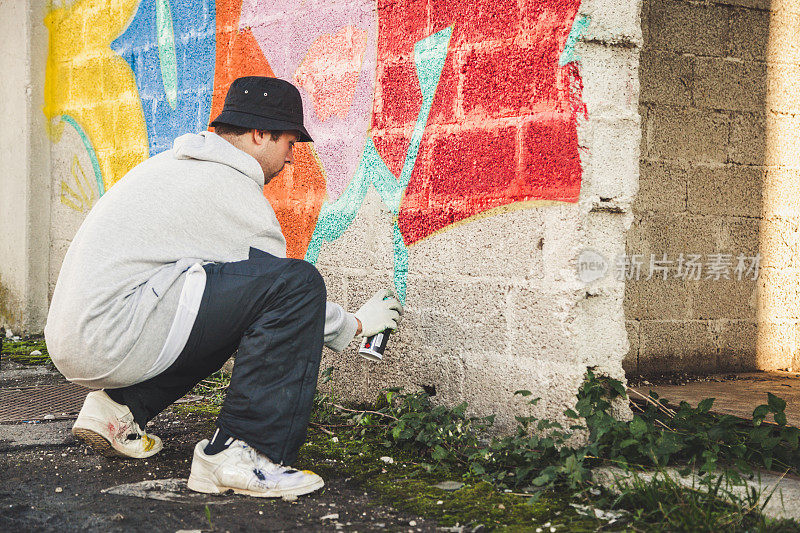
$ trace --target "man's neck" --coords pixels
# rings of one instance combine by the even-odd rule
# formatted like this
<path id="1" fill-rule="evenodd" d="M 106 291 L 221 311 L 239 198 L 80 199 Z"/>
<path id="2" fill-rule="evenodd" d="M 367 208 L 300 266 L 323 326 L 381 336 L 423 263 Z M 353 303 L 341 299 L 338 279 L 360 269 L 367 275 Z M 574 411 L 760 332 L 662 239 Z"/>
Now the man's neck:
<path id="1" fill-rule="evenodd" d="M 229 134 L 218 134 L 221 138 L 225 140 L 231 144 L 235 147 L 243 151 L 247 152 L 244 147 L 244 144 L 241 137 L 237 135 Z"/>

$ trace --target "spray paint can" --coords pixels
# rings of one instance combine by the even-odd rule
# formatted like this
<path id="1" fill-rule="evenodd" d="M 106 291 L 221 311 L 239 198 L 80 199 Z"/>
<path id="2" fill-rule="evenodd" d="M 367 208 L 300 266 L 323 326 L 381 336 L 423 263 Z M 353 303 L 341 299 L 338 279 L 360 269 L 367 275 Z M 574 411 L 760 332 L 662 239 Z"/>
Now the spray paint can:
<path id="1" fill-rule="evenodd" d="M 392 330 L 386 329 L 384 331 L 372 336 L 363 339 L 358 354 L 369 360 L 378 362 L 382 361 L 386 346 L 388 342 L 389 336 Z"/>

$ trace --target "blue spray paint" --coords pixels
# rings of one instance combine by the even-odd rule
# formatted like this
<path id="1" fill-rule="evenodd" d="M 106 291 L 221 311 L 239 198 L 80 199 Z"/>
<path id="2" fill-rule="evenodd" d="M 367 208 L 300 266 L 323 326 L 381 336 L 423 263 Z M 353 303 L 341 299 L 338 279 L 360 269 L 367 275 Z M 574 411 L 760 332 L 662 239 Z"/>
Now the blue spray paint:
<path id="1" fill-rule="evenodd" d="M 564 66 L 572 62 L 577 62 L 580 58 L 575 51 L 575 46 L 584 32 L 588 29 L 590 22 L 590 18 L 585 15 L 575 19 L 570 32 L 567 38 L 564 49 L 559 59 L 559 66 Z"/>
<path id="2" fill-rule="evenodd" d="M 211 0 L 187 0 L 173 1 L 170 8 L 169 0 L 142 0 L 126 31 L 109 45 L 129 64 L 134 74 L 146 122 L 150 156 L 172 147 L 173 140 L 184 133 L 201 131 L 207 128 L 212 103 L 216 44 L 216 23 L 215 2 Z"/>

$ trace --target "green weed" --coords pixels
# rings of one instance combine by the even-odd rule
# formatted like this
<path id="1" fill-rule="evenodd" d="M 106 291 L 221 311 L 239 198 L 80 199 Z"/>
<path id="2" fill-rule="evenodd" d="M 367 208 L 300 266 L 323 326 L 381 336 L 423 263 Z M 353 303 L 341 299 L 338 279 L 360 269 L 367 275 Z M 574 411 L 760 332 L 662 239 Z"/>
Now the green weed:
<path id="1" fill-rule="evenodd" d="M 441 491 L 430 489 L 435 480 L 459 478 L 466 485 L 456 493 L 462 495 L 492 486 L 492 494 L 511 493 L 512 501 L 495 502 L 485 495 L 470 500 L 481 509 L 486 527 L 517 527 L 560 514 L 554 523 L 575 530 L 608 529 L 690 531 L 799 531 L 796 521 L 769 522 L 762 514 L 758 494 L 752 490 L 740 497 L 729 488 L 744 485 L 744 478 L 760 467 L 800 472 L 799 430 L 786 425 L 785 402 L 772 394 L 754 411 L 752 422 L 710 413 L 714 399 L 703 400 L 695 409 L 685 402 L 673 409 L 653 392 L 630 421 L 617 420 L 610 414 L 613 401 L 627 398 L 626 389 L 619 381 L 595 376 L 591 369 L 577 395 L 575 407 L 564 411 L 570 425 L 530 416 L 516 416 L 517 426 L 513 434 L 489 437 L 495 416 L 468 417 L 466 403 L 450 408 L 434 404 L 426 393 L 386 389 L 373 405 L 343 405 L 328 394 L 317 393 L 311 423 L 312 437 L 301 452 L 301 460 L 325 458 L 352 472 L 352 477 L 388 498 L 390 503 L 438 519 L 442 525 L 473 523 L 478 519 Z M 611 492 L 593 485 L 590 471 L 600 465 L 613 465 L 629 471 L 646 468 L 662 471 L 662 475 L 649 480 L 634 476 L 633 481 Z M 209 397 L 206 409 L 221 405 L 228 377 L 215 374 L 194 390 Z M 687 487 L 669 478 L 662 469 L 671 464 L 700 473 L 698 487 Z M 403 458 L 412 469 L 400 471 L 377 460 L 380 453 Z M 528 391 L 518 391 L 514 394 L 533 406 L 539 401 Z M 580 517 L 565 501 L 590 509 L 590 516 Z M 331 379 L 331 367 L 320 374 L 321 384 Z M 332 436 L 342 438 L 333 445 Z"/>
<path id="2" fill-rule="evenodd" d="M 11 361 L 28 365 L 39 365 L 51 363 L 45 342 L 42 337 L 29 337 L 15 341 L 10 339 L 2 339 L 2 350 L 0 350 L 0 359 Z M 30 355 L 36 351 L 42 352 L 40 354 Z"/>

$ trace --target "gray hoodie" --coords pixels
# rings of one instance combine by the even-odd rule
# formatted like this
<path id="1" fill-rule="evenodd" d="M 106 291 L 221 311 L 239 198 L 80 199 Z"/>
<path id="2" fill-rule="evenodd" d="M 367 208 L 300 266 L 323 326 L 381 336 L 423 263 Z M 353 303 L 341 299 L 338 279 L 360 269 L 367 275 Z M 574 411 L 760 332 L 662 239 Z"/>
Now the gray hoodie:
<path id="1" fill-rule="evenodd" d="M 67 379 L 91 388 L 124 387 L 138 382 L 151 367 L 161 351 L 175 315 L 187 269 L 195 263 L 247 260 L 250 246 L 279 257 L 285 257 L 286 243 L 274 211 L 263 195 L 264 175 L 258 162 L 211 131 L 177 137 L 172 150 L 161 153 L 136 166 L 98 201 L 79 229 L 65 257 L 54 292 L 45 329 L 46 344 L 54 364 Z M 330 301 L 326 307 L 325 344 L 340 352 L 352 339 L 358 326 L 354 316 Z"/>

